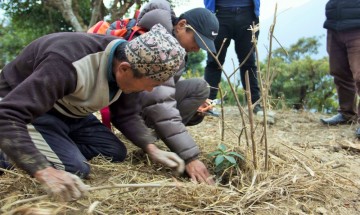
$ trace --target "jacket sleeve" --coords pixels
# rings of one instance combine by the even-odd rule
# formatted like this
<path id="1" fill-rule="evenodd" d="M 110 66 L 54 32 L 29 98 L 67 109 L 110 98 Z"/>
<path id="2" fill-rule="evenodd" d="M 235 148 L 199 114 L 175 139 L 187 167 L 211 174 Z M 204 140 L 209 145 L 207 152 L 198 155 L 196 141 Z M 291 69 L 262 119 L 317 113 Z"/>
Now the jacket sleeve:
<path id="1" fill-rule="evenodd" d="M 43 154 L 41 154 L 34 144 L 27 130 L 27 124 L 32 122 L 36 117 L 41 115 L 51 109 L 56 101 L 65 95 L 74 91 L 76 86 L 76 75 L 71 63 L 65 62 L 59 57 L 51 55 L 44 58 L 41 63 L 37 66 L 30 76 L 26 77 L 20 84 L 16 83 L 7 82 L 7 76 L 11 77 L 15 74 L 20 77 L 21 68 L 19 68 L 20 62 L 24 60 L 20 57 L 6 66 L 2 72 L 0 80 L 0 97 L 3 97 L 0 103 L 0 148 L 18 167 L 26 171 L 28 174 L 33 175 L 35 172 L 51 165 Z"/>
<path id="2" fill-rule="evenodd" d="M 139 15 L 138 21 L 138 25 L 144 28 L 149 29 L 155 25 L 159 23 L 164 26 L 167 30 L 168 32 L 172 33 L 173 26 L 172 21 L 172 13 L 171 6 L 169 2 L 165 0 L 152 0 L 146 4 L 143 8 Z"/>
<path id="3" fill-rule="evenodd" d="M 129 94 L 121 94 L 118 100 L 110 105 L 111 119 L 112 124 L 133 143 L 137 146 L 143 149 L 149 144 L 154 143 L 157 138 L 152 134 L 150 129 L 145 125 L 144 121 L 140 115 L 141 107 L 139 100 L 139 93 L 133 93 Z"/>
<path id="4" fill-rule="evenodd" d="M 173 79 L 171 79 L 163 85 L 156 87 L 150 92 L 141 92 L 141 102 L 143 106 L 142 110 L 142 114 L 147 124 L 150 124 L 155 130 L 157 134 L 170 150 L 179 155 L 183 160 L 187 161 L 197 157 L 200 152 L 198 147 L 193 139 L 186 129 L 185 125 L 182 123 L 182 119 L 179 111 L 176 107 L 177 103 L 174 97 L 175 93 L 174 83 Z"/>

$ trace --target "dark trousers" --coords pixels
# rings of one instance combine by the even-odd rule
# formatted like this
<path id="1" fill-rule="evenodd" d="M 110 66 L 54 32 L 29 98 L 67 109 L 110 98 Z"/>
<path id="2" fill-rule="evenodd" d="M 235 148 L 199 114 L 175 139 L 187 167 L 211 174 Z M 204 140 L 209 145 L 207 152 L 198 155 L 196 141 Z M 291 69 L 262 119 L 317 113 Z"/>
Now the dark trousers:
<path id="1" fill-rule="evenodd" d="M 242 63 L 250 51 L 253 45 L 251 42 L 252 38 L 252 32 L 248 30 L 253 23 L 257 24 L 259 20 L 254 13 L 252 7 L 248 7 L 244 8 L 240 8 L 228 10 L 229 9 L 217 9 L 216 15 L 219 21 L 220 28 L 219 29 L 219 33 L 215 40 L 216 51 L 218 49 L 219 51 L 225 37 L 227 39 L 218 58 L 219 62 L 223 65 L 226 55 L 227 49 L 230 43 L 231 39 L 233 39 L 235 43 L 235 50 L 240 64 Z M 240 73 L 242 85 L 246 90 L 245 76 L 245 72 L 249 70 L 249 75 L 251 98 L 252 103 L 255 103 L 260 97 L 260 92 L 257 77 L 257 70 L 255 56 L 255 52 L 252 52 L 251 56 L 247 60 L 240 69 Z M 209 84 L 212 87 L 218 88 L 221 78 L 222 72 L 217 63 L 209 53 L 205 70 L 205 79 Z M 218 90 L 211 87 L 209 98 L 214 99 L 216 98 Z M 256 38 L 258 36 L 257 32 Z"/>
<path id="2" fill-rule="evenodd" d="M 197 114 L 197 110 L 202 103 L 208 98 L 209 92 L 209 88 L 207 83 L 203 79 L 195 78 L 190 78 L 192 79 L 181 80 L 177 82 L 175 86 L 176 90 L 175 94 L 175 98 L 177 102 L 177 108 L 179 111 L 182 118 L 182 122 L 187 126 L 195 125 L 201 123 L 204 117 L 204 116 Z"/>
<path id="3" fill-rule="evenodd" d="M 341 113 L 348 117 L 352 117 L 356 115 L 360 116 L 360 105 L 358 105 L 356 111 L 356 103 L 357 95 L 360 95 L 360 29 L 358 30 L 353 30 L 341 32 L 330 30 L 327 31 L 327 50 L 329 55 L 330 73 L 334 78 L 334 82 L 337 90 L 339 102 L 339 113 Z"/>
<path id="4" fill-rule="evenodd" d="M 39 151 L 45 155 L 49 161 L 53 164 L 55 168 L 64 170 L 78 175 L 85 178 L 90 172 L 90 167 L 85 162 L 99 155 L 109 158 L 114 162 L 119 162 L 124 160 L 127 152 L 126 148 L 122 142 L 105 126 L 93 115 L 90 115 L 85 118 L 76 119 L 67 117 L 57 113 L 47 113 L 35 119 L 35 121 L 28 128 L 31 137 Z"/>

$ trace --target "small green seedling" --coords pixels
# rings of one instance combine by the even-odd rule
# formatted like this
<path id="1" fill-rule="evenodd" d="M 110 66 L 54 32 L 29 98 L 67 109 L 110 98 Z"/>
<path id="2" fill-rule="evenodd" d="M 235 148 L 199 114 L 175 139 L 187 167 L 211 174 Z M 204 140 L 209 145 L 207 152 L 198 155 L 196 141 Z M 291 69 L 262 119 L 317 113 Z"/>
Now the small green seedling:
<path id="1" fill-rule="evenodd" d="M 209 157 L 214 157 L 215 167 L 215 172 L 217 173 L 222 172 L 231 167 L 233 167 L 237 166 L 237 162 L 235 158 L 236 157 L 241 158 L 239 159 L 244 160 L 244 157 L 241 155 L 235 152 L 227 151 L 227 147 L 223 144 L 220 144 L 217 148 L 218 150 L 209 154 Z"/>

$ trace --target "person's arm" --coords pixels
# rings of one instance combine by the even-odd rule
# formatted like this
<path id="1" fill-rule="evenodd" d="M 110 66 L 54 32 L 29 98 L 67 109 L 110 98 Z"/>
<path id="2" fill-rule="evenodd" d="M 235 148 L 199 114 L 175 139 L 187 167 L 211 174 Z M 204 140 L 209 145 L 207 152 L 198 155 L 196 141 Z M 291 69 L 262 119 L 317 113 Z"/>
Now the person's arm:
<path id="1" fill-rule="evenodd" d="M 176 107 L 177 103 L 173 96 L 176 92 L 170 80 L 166 85 L 156 87 L 152 92 L 142 92 L 143 116 L 149 123 L 153 125 L 157 134 L 173 153 L 174 152 L 186 162 L 185 170 L 192 180 L 195 182 L 214 184 L 214 182 L 207 168 L 198 158 L 200 152 L 198 147 L 192 137 L 187 131 L 185 126 L 182 122 L 179 110 Z"/>
<path id="2" fill-rule="evenodd" d="M 138 93 L 133 93 L 131 94 L 122 94 L 117 101 L 110 105 L 111 119 L 112 124 L 120 131 L 133 143 L 145 151 L 150 157 L 154 162 L 158 162 L 164 165 L 176 169 L 177 173 L 182 173 L 184 171 L 185 167 L 184 161 L 177 155 L 175 153 L 169 152 L 164 151 L 157 148 L 154 143 L 158 139 L 152 133 L 150 129 L 145 125 L 144 121 L 140 115 L 141 106 Z"/>
<path id="3" fill-rule="evenodd" d="M 79 192 L 83 195 L 84 185 L 71 174 L 59 170 L 55 170 L 43 154 L 41 154 L 32 141 L 27 130 L 27 124 L 32 122 L 32 120 L 50 110 L 58 99 L 74 91 L 76 86 L 76 74 L 71 64 L 66 64 L 56 56 L 51 55 L 44 58 L 40 64 L 36 68 L 26 79 L 19 84 L 15 83 L 7 83 L 9 87 L 0 89 L 0 95 L 3 97 L 0 103 L 0 148 L 18 167 L 26 171 L 29 175 L 33 176 L 42 184 L 49 189 L 52 196 L 61 196 L 66 192 L 70 198 L 64 196 L 63 200 L 71 200 L 79 197 Z M 15 62 L 6 66 L 2 72 L 3 77 L 12 76 L 15 74 L 19 76 L 25 74 L 19 72 Z"/>
<path id="4" fill-rule="evenodd" d="M 177 103 L 173 96 L 175 93 L 175 89 L 170 82 L 165 82 L 169 85 L 165 85 L 159 86 L 154 88 L 152 92 L 142 92 L 142 99 L 141 103 L 143 104 L 142 115 L 144 119 L 145 117 L 147 123 L 151 125 L 155 130 L 157 135 L 166 145 L 171 151 L 179 155 L 185 162 L 188 160 L 197 158 L 197 157 L 200 152 L 200 150 L 182 122 L 182 119 L 179 111 L 176 107 Z"/>
<path id="5" fill-rule="evenodd" d="M 169 33 L 172 33 L 173 27 L 172 19 L 172 15 L 173 11 L 172 12 L 171 6 L 169 2 L 165 0 L 151 0 L 143 6 L 138 18 L 138 25 L 144 28 L 149 29 L 155 25 L 159 23 L 165 27 Z"/>
<path id="6" fill-rule="evenodd" d="M 118 100 L 113 103 L 109 106 L 111 114 L 111 121 L 114 126 L 121 132 L 125 135 L 125 137 L 141 149 L 145 150 L 148 144 L 154 143 L 156 140 L 156 136 L 152 135 L 151 131 L 145 124 L 140 114 L 141 108 L 139 97 L 139 93 L 133 93 L 129 94 L 121 94 Z"/>

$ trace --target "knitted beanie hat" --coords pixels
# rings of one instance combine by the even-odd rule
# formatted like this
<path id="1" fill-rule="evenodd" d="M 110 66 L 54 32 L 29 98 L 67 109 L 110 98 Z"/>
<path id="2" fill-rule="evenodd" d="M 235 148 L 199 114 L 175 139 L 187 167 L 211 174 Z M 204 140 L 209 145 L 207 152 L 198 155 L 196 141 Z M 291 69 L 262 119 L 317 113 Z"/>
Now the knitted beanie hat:
<path id="1" fill-rule="evenodd" d="M 180 65 L 184 62 L 184 60 L 186 53 L 185 51 L 174 37 L 170 34 L 167 31 L 161 24 L 157 24 L 151 28 L 148 32 L 143 34 L 136 38 L 131 41 L 126 45 L 125 50 L 126 55 L 129 61 L 133 66 L 133 68 L 137 70 L 141 73 L 150 78 L 157 81 L 164 82 L 174 75 L 179 69 Z"/>

